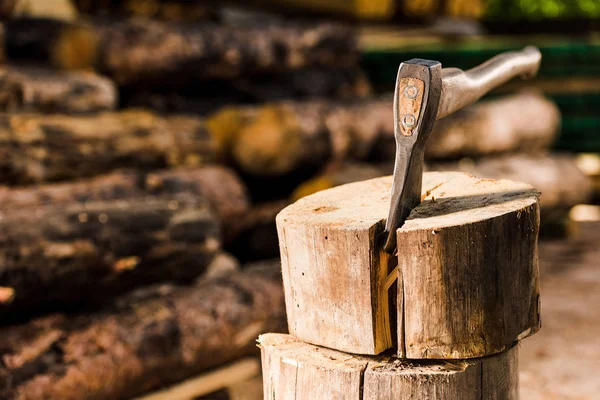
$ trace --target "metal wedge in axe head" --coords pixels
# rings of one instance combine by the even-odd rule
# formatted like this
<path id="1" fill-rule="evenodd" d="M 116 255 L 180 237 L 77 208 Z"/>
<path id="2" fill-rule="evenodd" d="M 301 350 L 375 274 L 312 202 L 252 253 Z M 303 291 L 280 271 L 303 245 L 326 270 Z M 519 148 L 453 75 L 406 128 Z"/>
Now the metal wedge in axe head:
<path id="1" fill-rule="evenodd" d="M 442 68 L 440 62 L 421 59 L 412 59 L 401 64 L 399 68 L 394 95 L 394 131 L 396 143 L 396 154 L 389 214 L 385 229 L 387 236 L 384 248 L 389 254 L 396 250 L 396 230 L 401 227 L 411 212 L 421 201 L 424 150 L 428 137 L 432 130 L 436 120 L 444 117 L 476 101 L 491 90 L 517 76 L 532 78 L 537 74 L 541 60 L 541 52 L 535 47 L 529 46 L 520 51 L 502 53 L 476 67 L 466 71 L 455 68 Z"/>

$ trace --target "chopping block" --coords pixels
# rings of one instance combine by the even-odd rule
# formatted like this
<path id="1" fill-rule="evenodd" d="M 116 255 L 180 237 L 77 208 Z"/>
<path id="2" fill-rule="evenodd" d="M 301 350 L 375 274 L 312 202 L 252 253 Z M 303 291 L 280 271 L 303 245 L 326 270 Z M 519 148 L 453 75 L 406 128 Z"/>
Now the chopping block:
<path id="1" fill-rule="evenodd" d="M 410 214 L 404 225 L 397 230 L 397 253 L 389 256 L 383 249 L 385 238 L 383 234 L 390 201 L 391 176 L 339 186 L 305 197 L 281 211 L 276 218 L 281 256 L 289 333 L 304 342 L 354 354 L 377 355 L 392 347 L 398 357 L 413 359 L 467 359 L 487 356 L 508 350 L 518 341 L 538 331 L 540 327 L 537 243 L 539 228 L 539 193 L 531 186 L 514 181 L 481 179 L 468 174 L 456 172 L 428 172 L 423 175 L 422 201 Z"/>

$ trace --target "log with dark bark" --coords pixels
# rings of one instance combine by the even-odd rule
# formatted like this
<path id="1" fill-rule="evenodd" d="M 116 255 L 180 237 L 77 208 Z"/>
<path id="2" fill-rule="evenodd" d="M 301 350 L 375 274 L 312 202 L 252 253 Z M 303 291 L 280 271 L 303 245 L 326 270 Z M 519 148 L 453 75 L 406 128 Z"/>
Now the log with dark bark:
<path id="1" fill-rule="evenodd" d="M 255 205 L 242 217 L 238 219 L 237 223 L 232 225 L 231 234 L 227 236 L 231 239 L 225 243 L 226 249 L 235 255 L 243 262 L 253 261 L 264 259 L 275 258 L 279 256 L 279 250 L 275 220 L 276 215 L 289 204 L 288 200 L 276 200 Z"/>
<path id="2" fill-rule="evenodd" d="M 196 286 L 186 287 L 167 285 L 142 289 L 116 301 L 114 306 L 101 312 L 76 316 L 57 315 L 33 321 L 20 326 L 4 328 L 0 337 L 0 398 L 36 399 L 43 398 L 68 400 L 125 399 L 186 378 L 249 354 L 257 354 L 256 339 L 260 333 L 272 331 L 279 332 L 285 329 L 285 314 L 279 263 L 275 262 L 268 265 L 251 268 L 229 277 L 200 281 Z"/>
<path id="3" fill-rule="evenodd" d="M 336 162 L 347 158 L 358 159 L 367 158 L 375 142 L 388 131 L 393 131 L 393 124 L 391 103 L 385 100 L 370 100 L 353 103 L 320 101 L 300 102 L 281 102 L 258 107 L 232 107 L 222 110 L 209 118 L 209 126 L 214 135 L 230 145 L 232 159 L 239 168 L 248 174 L 261 177 L 277 177 L 301 170 L 310 170 L 319 169 L 328 162 Z"/>
<path id="4" fill-rule="evenodd" d="M 215 80 L 186 85 L 180 88 L 172 87 L 164 89 L 154 87 L 144 88 L 134 87 L 121 90 L 122 105 L 130 107 L 147 107 L 161 112 L 190 113 L 204 115 L 214 112 L 223 107 L 232 104 L 253 104 L 279 100 L 319 98 L 346 99 L 365 98 L 371 94 L 371 87 L 366 77 L 359 68 L 308 68 L 277 74 L 262 74 L 250 77 L 242 77 L 231 80 Z"/>
<path id="5" fill-rule="evenodd" d="M 107 112 L 98 114 L 77 116 L 56 114 L 51 115 L 33 114 L 0 114 L 0 181 L 12 184 L 62 180 L 97 175 L 121 167 L 154 168 L 181 165 L 198 165 L 211 162 L 218 158 L 218 150 L 202 119 L 182 116 L 162 117 L 147 111 L 129 110 L 121 112 Z"/>
<path id="6" fill-rule="evenodd" d="M 425 159 L 455 159 L 463 157 L 478 157 L 504 153 L 518 152 L 534 153 L 545 152 L 552 146 L 560 127 L 560 112 L 554 103 L 537 92 L 524 91 L 497 99 L 477 103 L 437 121 L 425 148 Z M 395 140 L 391 131 L 385 131 L 386 134 L 378 144 L 373 152 L 379 160 L 393 159 L 395 155 Z"/>
<path id="7" fill-rule="evenodd" d="M 0 216 L 0 287 L 10 290 L 11 295 L 0 302 L 0 315 L 4 318 L 23 318 L 29 314 L 50 309 L 72 308 L 86 303 L 96 305 L 141 284 L 166 280 L 186 280 L 203 273 L 221 246 L 221 225 L 225 230 L 247 211 L 248 205 L 241 182 L 227 170 L 219 168 L 200 169 L 146 174 L 119 173 L 88 181 L 16 189 L 2 188 Z"/>
<path id="8" fill-rule="evenodd" d="M 3 54 L 8 60 L 15 61 L 28 62 L 38 65 L 50 65 L 57 68 L 74 69 L 90 68 L 95 64 L 100 48 L 100 37 L 91 26 L 79 22 L 75 23 L 52 19 L 23 17 L 2 21 L 3 29 Z"/>
<path id="9" fill-rule="evenodd" d="M 50 63 L 55 66 L 65 68 L 80 68 L 93 67 L 112 78 L 120 85 L 132 85 L 141 83 L 166 85 L 181 84 L 200 79 L 231 78 L 256 74 L 280 72 L 310 67 L 348 67 L 356 65 L 358 53 L 354 30 L 349 26 L 333 23 L 308 23 L 275 21 L 264 24 L 220 24 L 205 22 L 200 24 L 168 23 L 144 19 L 120 20 L 89 20 L 84 22 L 70 23 L 55 20 L 30 18 L 4 21 L 4 42 L 7 59 Z"/>
<path id="10" fill-rule="evenodd" d="M 237 166 L 247 174 L 262 177 L 276 177 L 304 170 L 315 171 L 330 163 L 338 163 L 346 159 L 357 160 L 371 159 L 379 161 L 393 160 L 395 153 L 395 140 L 393 134 L 393 111 L 391 99 L 382 98 L 352 102 L 313 101 L 309 102 L 281 102 L 260 107 L 230 108 L 222 110 L 209 118 L 211 129 L 217 136 L 230 145 L 232 158 Z M 478 104 L 461 112 L 438 121 L 426 148 L 426 158 L 451 158 L 466 155 L 481 156 L 490 154 L 515 151 L 536 152 L 548 149 L 552 143 L 560 122 L 556 106 L 541 95 L 526 93 L 521 93 L 501 99 Z"/>
<path id="11" fill-rule="evenodd" d="M 101 56 L 97 58 L 97 68 L 121 85 L 129 85 L 138 83 L 171 84 L 186 82 L 196 79 L 231 78 L 256 74 L 279 72 L 308 67 L 346 67 L 355 65 L 358 55 L 354 32 L 350 27 L 333 23 L 304 24 L 300 23 L 270 23 L 266 25 L 240 26 L 205 23 L 201 25 L 176 25 L 144 20 L 96 23 L 93 28 L 100 34 L 102 42 Z"/>
<path id="12" fill-rule="evenodd" d="M 76 113 L 112 110 L 117 107 L 118 99 L 116 87 L 110 80 L 90 72 L 66 72 L 40 68 L 21 66 L 6 66 L 0 68 L 0 111 L 19 111 L 53 113 Z"/>

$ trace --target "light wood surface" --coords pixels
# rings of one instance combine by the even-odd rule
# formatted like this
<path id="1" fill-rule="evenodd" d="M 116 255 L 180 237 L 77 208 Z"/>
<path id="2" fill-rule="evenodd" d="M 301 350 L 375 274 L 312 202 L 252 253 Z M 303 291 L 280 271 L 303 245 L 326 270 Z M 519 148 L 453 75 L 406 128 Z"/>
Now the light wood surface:
<path id="1" fill-rule="evenodd" d="M 305 343 L 288 335 L 276 334 L 260 335 L 259 342 L 262 352 L 265 400 L 319 400 L 323 399 L 354 400 L 392 399 L 399 400 L 417 399 L 448 400 L 517 400 L 518 379 L 516 347 L 497 355 L 480 359 L 447 361 L 441 360 L 412 361 L 402 360 L 388 355 L 371 357 L 353 355 Z"/>

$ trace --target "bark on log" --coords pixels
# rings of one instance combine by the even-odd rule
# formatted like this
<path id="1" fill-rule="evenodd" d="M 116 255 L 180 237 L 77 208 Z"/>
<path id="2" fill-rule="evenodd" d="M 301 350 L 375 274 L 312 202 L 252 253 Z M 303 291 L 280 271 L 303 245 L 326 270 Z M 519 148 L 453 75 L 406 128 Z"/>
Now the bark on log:
<path id="1" fill-rule="evenodd" d="M 107 112 L 88 116 L 25 114 L 0 114 L 0 180 L 5 183 L 19 184 L 77 178 L 98 175 L 121 167 L 150 168 L 183 165 L 197 165 L 211 162 L 218 158 L 218 150 L 202 119 L 182 116 L 164 117 L 142 110 L 130 110 L 121 112 Z"/>
<path id="2" fill-rule="evenodd" d="M 79 12 L 84 14 L 103 17 L 140 17 L 171 21 L 197 21 L 217 18 L 217 14 L 214 7 L 201 1 L 169 0 L 75 0 L 73 1 Z"/>
<path id="3" fill-rule="evenodd" d="M 349 400 L 396 399 L 401 400 L 420 399 L 469 400 L 516 400 L 518 396 L 518 347 L 513 347 L 505 352 L 490 357 L 467 360 L 404 360 L 388 356 L 368 357 L 345 353 L 305 343 L 289 335 L 275 334 L 264 334 L 259 339 L 263 360 L 264 394 L 266 400 L 326 400 L 330 399 Z"/>
<path id="4" fill-rule="evenodd" d="M 309 67 L 348 67 L 356 65 L 358 54 L 355 34 L 351 27 L 334 23 L 289 23 L 277 22 L 241 26 L 204 22 L 200 24 L 172 24 L 140 18 L 131 20 L 91 20 L 73 23 L 47 19 L 23 18 L 4 22 L 4 45 L 7 58 L 13 60 L 47 63 L 56 67 L 69 69 L 94 68 L 110 77 L 122 86 L 138 84 L 175 83 L 183 84 L 198 79 L 232 78 L 262 73 L 280 72 Z"/>
<path id="5" fill-rule="evenodd" d="M 125 399 L 186 378 L 228 362 L 256 352 L 255 340 L 261 332 L 283 330 L 284 308 L 278 262 L 265 267 L 251 268 L 230 277 L 203 281 L 192 287 L 165 285 L 139 290 L 115 302 L 114 306 L 97 313 L 76 316 L 58 315 L 32 321 L 24 325 L 4 328 L 0 337 L 0 397 L 26 399 Z"/>
<path id="6" fill-rule="evenodd" d="M 98 31 L 102 41 L 102 49 L 97 61 L 97 69 L 112 78 L 120 85 L 129 85 L 139 83 L 167 82 L 171 83 L 186 82 L 197 79 L 231 78 L 256 74 L 279 72 L 314 66 L 327 67 L 348 67 L 356 64 L 358 54 L 354 32 L 350 27 L 331 23 L 308 24 L 292 23 L 274 23 L 264 26 L 231 26 L 206 23 L 202 25 L 172 25 L 144 20 L 95 24 L 94 29 Z"/>
<path id="7" fill-rule="evenodd" d="M 79 304 L 105 302 L 115 296 L 141 284 L 166 280 L 183 280 L 192 278 L 207 270 L 221 243 L 221 217 L 225 229 L 245 213 L 248 207 L 242 185 L 234 175 L 220 167 L 146 174 L 119 173 L 88 181 L 19 189 L 0 188 L 0 233 L 0 287 L 11 288 L 12 297 L 0 302 L 0 317 L 22 318 L 30 314 L 50 309 L 73 308 L 74 299 Z"/>
<path id="8" fill-rule="evenodd" d="M 2 21 L 3 28 L 2 47 L 4 57 L 10 61 L 28 62 L 37 65 L 49 65 L 57 68 L 72 69 L 86 69 L 92 67 L 96 61 L 100 46 L 100 36 L 89 26 L 78 22 L 74 23 L 52 19 L 24 17 Z"/>
<path id="9" fill-rule="evenodd" d="M 129 107 L 147 107 L 161 112 L 190 113 L 204 115 L 214 112 L 221 108 L 233 104 L 252 104 L 292 99 L 326 98 L 345 99 L 365 98 L 371 94 L 371 87 L 363 72 L 357 68 L 308 68 L 279 74 L 262 74 L 248 78 L 242 77 L 231 80 L 216 80 L 186 85 L 178 89 L 174 84 L 167 82 L 168 88 L 154 86 L 147 88 L 133 87 L 121 91 L 122 104 Z"/>
<path id="10" fill-rule="evenodd" d="M 13 112 L 20 111 L 50 113 L 79 113 L 112 110 L 116 108 L 118 101 L 116 88 L 110 80 L 90 72 L 65 72 L 39 68 L 22 66 L 6 66 L 0 68 L 0 110 Z"/>
<path id="11" fill-rule="evenodd" d="M 361 160 L 369 158 L 379 161 L 393 160 L 395 155 L 395 140 L 393 134 L 393 111 L 391 99 L 376 99 L 351 103 L 318 101 L 308 102 L 282 102 L 261 107 L 231 108 L 223 110 L 210 118 L 211 126 L 217 137 L 225 138 L 230 143 L 233 161 L 244 171 L 252 175 L 264 177 L 282 176 L 301 169 L 320 168 L 329 163 L 336 163 L 346 159 Z M 426 157 L 431 158 L 451 158 L 466 155 L 481 156 L 496 153 L 516 151 L 536 152 L 548 149 L 554 138 L 560 121 L 556 106 L 542 96 L 530 93 L 520 93 L 503 99 L 481 103 L 437 122 L 426 149 Z"/>
<path id="12" fill-rule="evenodd" d="M 230 143 L 233 161 L 244 171 L 252 175 L 269 177 L 282 176 L 303 169 L 319 168 L 328 162 L 335 162 L 346 158 L 363 159 L 369 155 L 374 143 L 389 130 L 393 130 L 392 110 L 390 102 L 379 100 L 348 104 L 322 101 L 302 102 L 285 102 L 267 105 L 260 107 L 230 108 L 222 110 L 209 119 L 211 129 L 215 135 Z"/>
<path id="13" fill-rule="evenodd" d="M 276 215 L 290 203 L 286 200 L 278 200 L 255 205 L 234 224 L 230 230 L 228 237 L 233 239 L 225 243 L 225 248 L 230 252 L 234 254 L 243 262 L 274 258 L 279 257 L 279 250 L 275 220 Z"/>
<path id="14" fill-rule="evenodd" d="M 307 342 L 357 354 L 378 354 L 391 347 L 395 335 L 399 356 L 413 359 L 420 358 L 458 359 L 480 357 L 504 351 L 516 341 L 535 333 L 539 328 L 539 289 L 536 247 L 539 223 L 538 192 L 526 184 L 502 180 L 479 179 L 467 174 L 454 172 L 429 172 L 424 175 L 422 203 L 414 209 L 406 222 L 398 231 L 398 253 L 394 258 L 382 250 L 383 227 L 389 206 L 391 176 L 346 185 L 320 192 L 302 199 L 283 210 L 276 218 L 281 252 L 283 276 L 290 333 Z M 396 296 L 398 305 L 392 309 L 390 298 Z M 397 315 L 397 333 L 392 327 Z M 397 289 L 390 290 L 397 280 Z"/>

